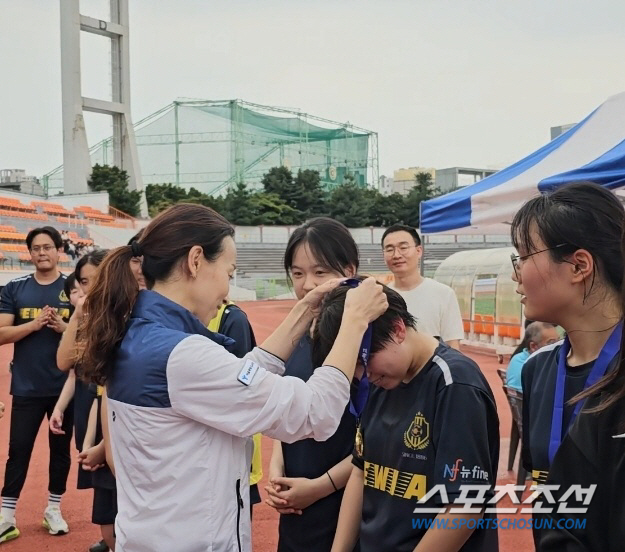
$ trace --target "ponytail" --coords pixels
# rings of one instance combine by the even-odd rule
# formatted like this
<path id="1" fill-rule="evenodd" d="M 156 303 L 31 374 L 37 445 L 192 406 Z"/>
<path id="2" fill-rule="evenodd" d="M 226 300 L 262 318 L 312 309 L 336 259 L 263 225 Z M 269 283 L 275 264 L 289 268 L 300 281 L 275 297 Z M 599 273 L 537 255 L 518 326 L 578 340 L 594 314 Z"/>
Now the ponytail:
<path id="1" fill-rule="evenodd" d="M 136 280 L 130 268 L 130 262 L 133 256 L 132 246 L 122 246 L 109 253 L 101 264 L 94 283 L 86 299 L 84 309 L 87 314 L 79 331 L 85 338 L 84 348 L 80 362 L 83 368 L 83 378 L 103 386 L 109 377 L 114 364 L 116 347 L 122 339 L 125 332 L 126 324 L 137 298 L 139 291 Z"/>
<path id="2" fill-rule="evenodd" d="M 194 204 L 177 204 L 165 210 L 150 222 L 138 239 L 133 238 L 130 244 L 116 249 L 109 253 L 100 266 L 94 283 L 86 300 L 84 308 L 87 315 L 81 331 L 85 338 L 85 348 L 80 361 L 84 366 L 84 379 L 103 385 L 111 376 L 115 363 L 116 348 L 124 336 L 127 324 L 139 292 L 138 285 L 130 267 L 132 257 L 142 257 L 142 271 L 149 290 L 157 282 L 166 280 L 181 263 L 195 245 L 201 246 L 206 260 L 212 262 L 221 254 L 224 238 L 234 236 L 234 229 L 226 219 L 210 208 Z"/>

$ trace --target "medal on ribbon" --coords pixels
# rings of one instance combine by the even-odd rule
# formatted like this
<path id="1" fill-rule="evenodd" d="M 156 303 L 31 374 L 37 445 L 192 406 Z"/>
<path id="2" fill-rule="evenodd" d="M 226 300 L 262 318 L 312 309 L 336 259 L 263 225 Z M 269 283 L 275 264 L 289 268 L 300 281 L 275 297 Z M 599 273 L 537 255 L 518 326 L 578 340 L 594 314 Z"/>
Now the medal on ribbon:
<path id="1" fill-rule="evenodd" d="M 349 410 L 356 418 L 357 422 L 357 426 L 355 438 L 355 450 L 359 457 L 362 457 L 364 450 L 364 442 L 360 422 L 362 413 L 367 402 L 369 391 L 369 383 L 367 375 L 367 366 L 370 355 L 372 336 L 372 325 L 369 324 L 360 346 L 359 359 L 364 368 L 362 377 L 359 382 L 357 391 L 350 401 Z M 359 286 L 361 281 L 351 277 L 340 284 L 354 288 Z"/>

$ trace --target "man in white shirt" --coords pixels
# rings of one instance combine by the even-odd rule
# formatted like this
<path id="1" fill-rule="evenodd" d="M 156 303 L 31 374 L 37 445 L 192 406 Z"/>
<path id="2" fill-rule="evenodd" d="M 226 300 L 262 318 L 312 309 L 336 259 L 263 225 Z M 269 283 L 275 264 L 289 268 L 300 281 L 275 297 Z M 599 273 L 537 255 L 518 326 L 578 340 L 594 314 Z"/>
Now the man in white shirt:
<path id="1" fill-rule="evenodd" d="M 460 340 L 464 338 L 464 330 L 458 302 L 454 291 L 449 287 L 430 278 L 425 278 L 421 275 L 420 264 L 423 253 L 420 236 L 416 230 L 409 226 L 397 224 L 387 228 L 382 237 L 382 247 L 386 264 L 394 275 L 394 283 L 389 286 L 399 292 L 406 302 L 408 311 L 417 318 L 417 330 L 423 333 L 438 337 L 452 347 L 459 349 Z"/>

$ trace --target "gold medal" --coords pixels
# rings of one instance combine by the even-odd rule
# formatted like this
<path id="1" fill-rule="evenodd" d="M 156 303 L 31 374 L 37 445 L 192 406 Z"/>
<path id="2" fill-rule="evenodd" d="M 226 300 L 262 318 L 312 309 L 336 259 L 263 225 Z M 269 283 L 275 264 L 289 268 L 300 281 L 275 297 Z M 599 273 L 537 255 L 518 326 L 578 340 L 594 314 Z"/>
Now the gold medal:
<path id="1" fill-rule="evenodd" d="M 359 457 L 362 457 L 363 455 L 364 448 L 364 444 L 360 426 L 360 424 L 358 424 L 355 437 L 355 446 L 356 452 Z"/>

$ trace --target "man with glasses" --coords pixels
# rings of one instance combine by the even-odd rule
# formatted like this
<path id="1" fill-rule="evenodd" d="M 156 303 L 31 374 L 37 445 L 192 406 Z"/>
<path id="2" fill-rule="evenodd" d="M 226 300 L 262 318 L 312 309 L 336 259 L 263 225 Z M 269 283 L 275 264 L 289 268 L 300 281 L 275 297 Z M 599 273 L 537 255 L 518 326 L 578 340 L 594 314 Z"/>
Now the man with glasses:
<path id="1" fill-rule="evenodd" d="M 0 345 L 14 343 L 14 353 L 11 369 L 11 392 L 13 396 L 11 410 L 9 453 L 6 467 L 0 514 L 0 543 L 17 538 L 20 534 L 15 521 L 16 505 L 25 481 L 36 437 L 44 417 L 50 418 L 67 376 L 57 368 L 56 352 L 70 313 L 70 304 L 64 290 L 65 276 L 61 274 L 57 266 L 62 247 L 62 236 L 52 226 L 31 229 L 27 236 L 26 241 L 36 273 L 14 279 L 3 288 L 0 297 Z M 73 423 L 73 408 L 66 411 L 62 427 L 64 435 L 49 434 L 50 457 L 49 470 L 49 501 L 43 517 L 43 526 L 53 535 L 66 534 L 69 529 L 61 514 L 60 505 L 61 497 L 65 490 L 70 467 L 70 445 Z"/>
<path id="2" fill-rule="evenodd" d="M 396 224 L 387 228 L 382 237 L 382 245 L 385 261 L 394 276 L 394 282 L 390 287 L 398 292 L 404 299 L 410 312 L 417 320 L 417 331 L 439 338 L 455 349 L 459 349 L 460 340 L 464 338 L 464 330 L 458 302 L 454 291 L 449 287 L 430 278 L 426 278 L 421 275 L 420 267 L 423 250 L 418 232 L 410 226 Z"/>

